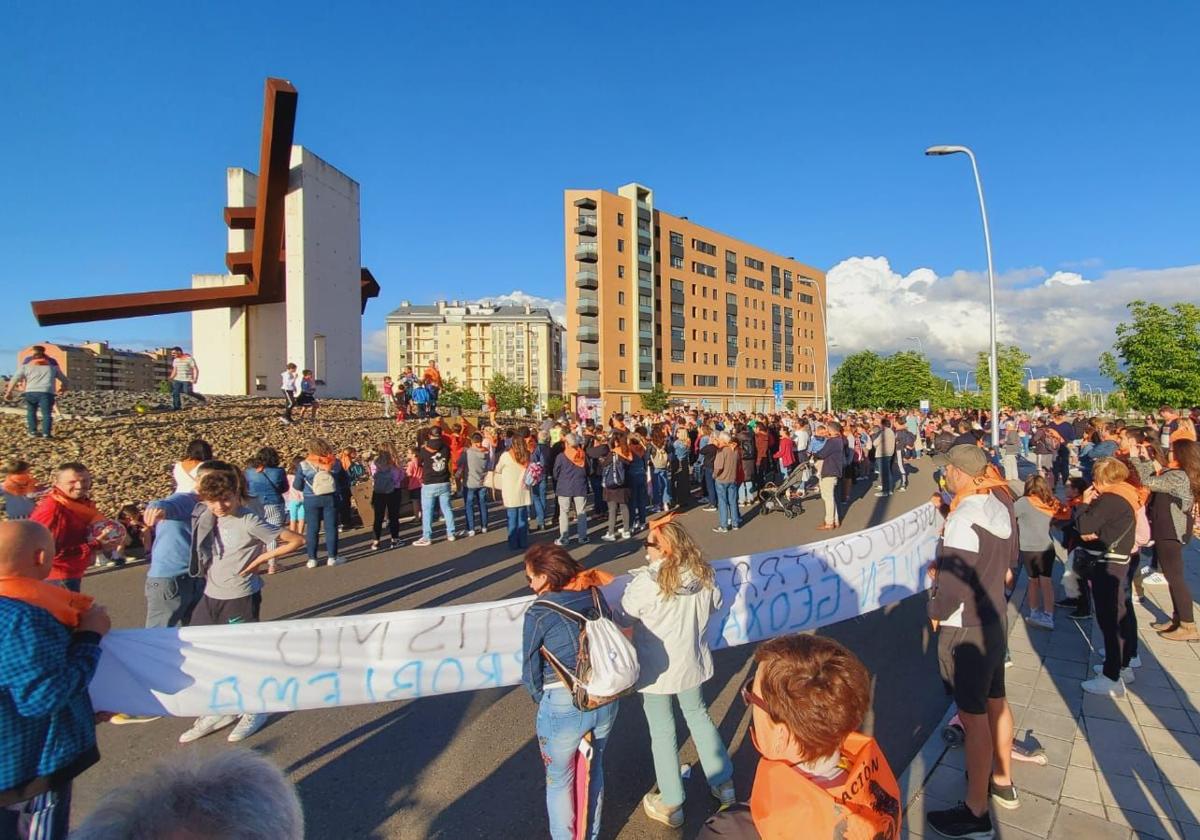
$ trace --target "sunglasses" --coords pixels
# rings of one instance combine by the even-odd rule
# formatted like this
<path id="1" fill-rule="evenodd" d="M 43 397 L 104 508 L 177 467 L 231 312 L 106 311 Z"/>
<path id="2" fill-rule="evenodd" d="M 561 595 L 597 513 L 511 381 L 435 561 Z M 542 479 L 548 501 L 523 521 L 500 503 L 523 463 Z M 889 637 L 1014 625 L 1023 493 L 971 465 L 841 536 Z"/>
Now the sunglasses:
<path id="1" fill-rule="evenodd" d="M 648 537 L 645 541 L 645 547 L 649 549 L 650 548 L 656 548 L 659 544 L 652 538 Z"/>
<path id="2" fill-rule="evenodd" d="M 755 674 L 752 672 L 740 688 L 740 694 L 743 701 L 747 706 L 753 705 L 758 707 L 769 714 L 771 714 L 763 698 L 753 692 L 752 687 Z"/>

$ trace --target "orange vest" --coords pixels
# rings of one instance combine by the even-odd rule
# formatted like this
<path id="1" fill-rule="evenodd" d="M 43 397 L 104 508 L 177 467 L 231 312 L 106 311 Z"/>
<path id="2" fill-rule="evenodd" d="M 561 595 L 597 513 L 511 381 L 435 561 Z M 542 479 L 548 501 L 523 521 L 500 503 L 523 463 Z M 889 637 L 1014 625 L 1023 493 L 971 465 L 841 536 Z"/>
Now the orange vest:
<path id="1" fill-rule="evenodd" d="M 897 840 L 901 824 L 901 806 L 899 786 L 885 757 L 874 739 L 861 733 L 850 733 L 843 742 L 841 767 L 846 771 L 839 781 L 826 782 L 809 777 L 789 763 L 764 759 L 759 761 L 750 801 L 753 822 L 763 840 L 792 840 L 799 836 L 818 838 L 836 837 L 845 840 Z"/>

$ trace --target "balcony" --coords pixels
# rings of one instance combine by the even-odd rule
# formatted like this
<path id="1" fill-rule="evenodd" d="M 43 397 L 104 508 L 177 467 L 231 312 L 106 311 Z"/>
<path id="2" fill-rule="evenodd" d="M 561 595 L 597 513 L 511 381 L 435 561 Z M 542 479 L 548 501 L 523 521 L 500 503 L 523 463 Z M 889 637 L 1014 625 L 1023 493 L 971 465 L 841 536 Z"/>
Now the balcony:
<path id="1" fill-rule="evenodd" d="M 596 262 L 598 258 L 598 247 L 596 243 L 583 243 L 576 247 L 574 255 L 575 259 L 580 262 Z"/>
<path id="2" fill-rule="evenodd" d="M 580 353 L 576 361 L 577 368 L 588 370 L 598 370 L 600 363 L 599 355 L 596 353 Z"/>
<path id="3" fill-rule="evenodd" d="M 638 308 L 639 312 L 639 315 L 648 316 L 653 316 L 653 307 L 649 305 L 639 304 Z"/>
<path id="4" fill-rule="evenodd" d="M 574 234 L 593 236 L 597 234 L 597 226 L 595 216 L 586 217 L 580 216 L 578 222 L 574 229 Z"/>
<path id="5" fill-rule="evenodd" d="M 576 331 L 576 340 L 583 343 L 597 343 L 599 336 L 598 329 L 595 327 L 580 326 Z"/>
<path id="6" fill-rule="evenodd" d="M 598 301 L 593 298 L 580 298 L 575 309 L 576 313 L 583 316 L 594 316 L 598 315 Z"/>
<path id="7" fill-rule="evenodd" d="M 639 227 L 637 232 L 640 241 L 643 241 L 649 244 L 653 239 L 653 235 L 650 230 Z"/>
<path id="8" fill-rule="evenodd" d="M 591 290 L 596 290 L 598 287 L 598 272 L 592 269 L 586 269 L 578 272 L 575 277 L 575 284 L 577 288 Z"/>
<path id="9" fill-rule="evenodd" d="M 587 210 L 595 210 L 597 205 L 594 199 L 587 197 L 586 197 L 575 200 L 574 205 L 576 207 Z"/>
<path id="10" fill-rule="evenodd" d="M 653 345 L 653 333 L 649 330 L 639 330 L 639 341 L 638 339 L 639 346 L 645 347 L 649 347 Z"/>
<path id="11" fill-rule="evenodd" d="M 648 266 L 652 264 L 652 257 L 650 251 L 646 249 L 639 248 L 638 257 L 638 262 Z"/>
<path id="12" fill-rule="evenodd" d="M 577 391 L 578 395 L 586 397 L 600 397 L 600 384 L 598 379 L 584 379 L 580 378 Z"/>

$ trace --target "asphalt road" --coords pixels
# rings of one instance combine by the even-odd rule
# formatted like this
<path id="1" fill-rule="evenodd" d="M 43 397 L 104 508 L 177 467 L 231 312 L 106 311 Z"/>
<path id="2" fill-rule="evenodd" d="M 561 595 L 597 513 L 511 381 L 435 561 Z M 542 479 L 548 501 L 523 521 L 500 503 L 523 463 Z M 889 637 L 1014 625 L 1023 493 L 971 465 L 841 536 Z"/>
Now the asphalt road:
<path id="1" fill-rule="evenodd" d="M 534 736 L 535 706 L 522 687 L 281 715 L 244 744 L 272 757 L 296 783 L 305 807 L 309 838 L 532 838 L 546 836 L 543 771 Z M 349 564 L 308 570 L 292 561 L 288 570 L 265 579 L 263 620 L 388 611 L 499 599 L 527 593 L 521 559 L 506 548 L 503 522 L 494 513 L 489 534 L 419 549 L 409 547 L 369 554 L 369 532 L 343 534 Z M 874 698 L 866 729 L 877 736 L 898 775 L 938 723 L 946 707 L 921 595 L 820 631 L 849 645 L 873 674 Z M 645 720 L 636 697 L 623 701 L 605 759 L 606 783 L 602 838 L 692 837 L 714 808 L 698 765 L 687 784 L 686 822 L 681 835 L 649 821 L 640 810 L 640 798 L 655 786 Z M 101 762 L 75 782 L 74 820 L 77 824 L 107 790 L 175 755 L 229 749 L 222 732 L 185 747 L 176 741 L 191 719 L 165 719 L 146 724 L 99 727 Z M 738 534 L 715 535 L 716 514 L 693 509 L 683 519 L 711 559 L 805 543 L 816 539 L 822 504 L 815 499 L 797 520 L 751 513 Z M 753 645 L 718 652 L 715 677 L 705 686 L 710 711 L 733 754 L 738 795 L 749 794 L 757 755 L 745 734 L 749 714 L 736 694 L 749 668 Z M 89 573 L 83 588 L 107 606 L 117 627 L 143 625 L 145 564 Z M 880 499 L 861 481 L 840 533 L 865 528 L 926 502 L 933 490 L 928 458 L 916 461 L 910 491 Z M 597 525 L 591 543 L 575 554 L 587 564 L 618 573 L 643 563 L 642 541 L 599 542 Z M 695 763 L 696 754 L 679 717 L 682 762 Z M 533 535 L 533 540 L 552 539 L 557 531 Z M 401 536 L 413 539 L 413 524 Z"/>

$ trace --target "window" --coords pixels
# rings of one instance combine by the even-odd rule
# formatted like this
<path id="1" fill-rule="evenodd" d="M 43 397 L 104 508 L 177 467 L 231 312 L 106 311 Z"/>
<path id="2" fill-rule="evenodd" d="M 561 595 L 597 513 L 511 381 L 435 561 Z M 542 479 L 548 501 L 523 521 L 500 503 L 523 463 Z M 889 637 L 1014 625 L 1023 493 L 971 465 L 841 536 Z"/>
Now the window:
<path id="1" fill-rule="evenodd" d="M 681 269 L 684 267 L 684 261 L 682 256 L 671 255 L 670 260 L 670 264 L 672 268 L 676 268 Z"/>
<path id="2" fill-rule="evenodd" d="M 624 369 L 619 369 L 619 383 L 627 383 L 627 371 Z"/>
<path id="3" fill-rule="evenodd" d="M 696 329 L 692 329 L 692 339 L 694 342 L 697 338 L 697 331 Z"/>
<path id="4" fill-rule="evenodd" d="M 761 261 L 748 256 L 747 255 L 744 259 L 745 266 L 761 272 L 764 268 L 764 263 Z"/>
<path id="5" fill-rule="evenodd" d="M 617 212 L 617 225 L 623 227 L 625 220 L 625 214 L 622 212 Z"/>
<path id="6" fill-rule="evenodd" d="M 624 239 L 617 239 L 617 248 L 618 252 L 624 252 Z"/>
<path id="7" fill-rule="evenodd" d="M 626 344 L 622 343 L 619 346 L 619 357 L 626 357 Z"/>
<path id="8" fill-rule="evenodd" d="M 727 264 L 728 263 L 736 264 L 737 260 L 737 256 L 735 252 L 726 249 L 725 256 Z"/>
<path id="9" fill-rule="evenodd" d="M 693 364 L 697 363 L 697 353 L 693 351 L 692 354 L 692 362 Z"/>
<path id="10" fill-rule="evenodd" d="M 766 380 L 761 378 L 747 378 L 747 387 L 751 389 L 766 389 Z"/>
<path id="11" fill-rule="evenodd" d="M 801 390 L 807 392 L 811 392 L 815 391 L 815 386 L 814 382 L 809 381 L 807 382 L 800 382 Z"/>
<path id="12" fill-rule="evenodd" d="M 706 264 L 693 261 L 692 266 L 693 271 L 702 275 L 715 278 L 717 275 L 716 268 Z"/>
<path id="13" fill-rule="evenodd" d="M 685 375 L 680 373 L 672 373 L 671 376 L 671 386 L 683 386 L 685 383 Z"/>
<path id="14" fill-rule="evenodd" d="M 764 281 L 747 276 L 744 279 L 744 284 L 748 287 L 760 291 L 764 290 L 765 286 Z"/>
<path id="15" fill-rule="evenodd" d="M 693 375 L 693 381 L 695 386 L 704 387 L 717 387 L 717 377 L 710 375 Z"/>
<path id="16" fill-rule="evenodd" d="M 797 296 L 800 302 L 808 304 L 812 304 L 814 300 L 813 296 L 805 293 L 801 293 Z"/>
<path id="17" fill-rule="evenodd" d="M 618 291 L 618 305 L 625 305 L 625 295 L 624 291 Z"/>
<path id="18" fill-rule="evenodd" d="M 707 254 L 715 256 L 717 252 L 716 246 L 698 239 L 692 238 L 692 248 Z"/>
<path id="19" fill-rule="evenodd" d="M 709 355 L 707 352 L 703 354 L 703 363 L 706 365 L 710 364 L 709 363 Z"/>
<path id="20" fill-rule="evenodd" d="M 726 387 L 732 389 L 736 388 L 736 377 L 726 377 Z"/>
<path id="21" fill-rule="evenodd" d="M 625 318 L 621 317 L 622 318 L 618 318 L 618 330 L 623 332 L 626 328 L 626 322 Z"/>
<path id="22" fill-rule="evenodd" d="M 736 271 L 726 271 L 727 282 L 732 284 L 736 284 L 738 275 Z"/>
<path id="23" fill-rule="evenodd" d="M 678 351 L 672 350 L 671 355 L 671 361 L 680 363 L 684 362 L 684 351 Z"/>
<path id="24" fill-rule="evenodd" d="M 727 307 L 737 308 L 737 300 L 738 296 L 734 293 L 726 293 L 726 303 Z"/>
<path id="25" fill-rule="evenodd" d="M 681 233 L 673 232 L 669 232 L 670 246 L 679 248 L 683 248 L 683 237 Z"/>
<path id="26" fill-rule="evenodd" d="M 702 333 L 704 343 L 708 341 L 708 336 L 709 334 L 707 330 L 704 330 Z"/>
<path id="27" fill-rule="evenodd" d="M 617 268 L 618 278 L 624 278 L 625 274 L 625 269 L 624 265 L 618 265 Z"/>

